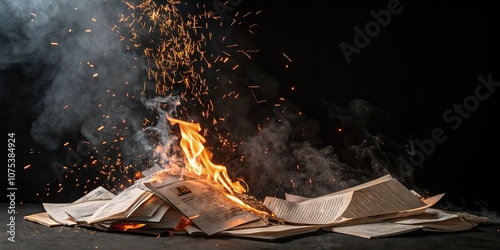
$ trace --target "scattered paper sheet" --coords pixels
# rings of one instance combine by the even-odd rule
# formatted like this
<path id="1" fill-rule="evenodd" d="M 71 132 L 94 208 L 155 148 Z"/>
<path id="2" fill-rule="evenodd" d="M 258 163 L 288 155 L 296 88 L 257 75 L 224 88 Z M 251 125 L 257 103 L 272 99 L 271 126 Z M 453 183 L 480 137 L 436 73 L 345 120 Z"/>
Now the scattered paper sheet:
<path id="1" fill-rule="evenodd" d="M 352 198 L 352 192 L 350 192 L 332 196 L 324 196 L 299 202 L 293 202 L 281 199 L 270 197 L 266 197 L 263 204 L 272 211 L 277 217 L 290 223 L 303 224 L 331 224 L 338 220 L 347 208 Z"/>
<path id="2" fill-rule="evenodd" d="M 229 198 L 224 194 L 206 181 L 199 179 L 188 179 L 184 180 L 176 180 L 171 182 L 167 182 L 163 184 L 155 183 L 144 183 L 154 193 L 168 201 L 208 235 L 211 235 L 221 231 L 229 229 L 248 222 L 259 220 L 258 216 L 244 209 L 234 201 Z"/>

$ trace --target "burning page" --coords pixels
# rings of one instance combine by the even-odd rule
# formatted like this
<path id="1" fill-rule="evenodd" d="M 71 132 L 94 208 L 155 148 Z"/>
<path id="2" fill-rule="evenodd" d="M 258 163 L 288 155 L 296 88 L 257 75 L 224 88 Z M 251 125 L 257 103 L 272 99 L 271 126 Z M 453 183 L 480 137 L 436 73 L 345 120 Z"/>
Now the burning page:
<path id="1" fill-rule="evenodd" d="M 226 230 L 247 223 L 258 220 L 260 217 L 244 209 L 226 194 L 216 188 L 206 180 L 195 178 L 182 180 L 177 177 L 171 177 L 160 181 L 144 183 L 154 193 L 169 203 L 180 211 L 196 225 L 208 235 L 212 235 L 218 232 Z"/>

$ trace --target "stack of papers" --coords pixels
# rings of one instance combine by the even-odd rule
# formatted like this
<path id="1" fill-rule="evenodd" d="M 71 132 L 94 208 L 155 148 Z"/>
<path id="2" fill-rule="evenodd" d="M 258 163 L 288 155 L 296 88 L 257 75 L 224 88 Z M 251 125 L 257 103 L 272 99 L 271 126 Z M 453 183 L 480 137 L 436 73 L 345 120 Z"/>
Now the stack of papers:
<path id="1" fill-rule="evenodd" d="M 164 233 L 195 235 L 223 235 L 248 238 L 271 240 L 314 232 L 319 230 L 356 236 L 366 238 L 380 238 L 420 230 L 438 232 L 452 232 L 469 230 L 481 223 L 500 223 L 487 218 L 449 212 L 432 208 L 445 194 L 441 194 L 424 199 L 405 187 L 396 179 L 389 175 L 384 176 L 351 188 L 314 198 L 310 198 L 289 194 L 283 199 L 267 196 L 262 203 L 267 211 L 259 211 L 252 209 L 234 195 L 225 192 L 206 180 L 198 178 L 181 178 L 157 173 L 136 181 L 131 187 L 116 195 L 101 187 L 94 190 L 72 203 L 42 203 L 46 211 L 26 216 L 25 219 L 50 227 L 57 226 L 80 226 L 89 227 L 109 232 L 146 233 L 156 235 Z"/>

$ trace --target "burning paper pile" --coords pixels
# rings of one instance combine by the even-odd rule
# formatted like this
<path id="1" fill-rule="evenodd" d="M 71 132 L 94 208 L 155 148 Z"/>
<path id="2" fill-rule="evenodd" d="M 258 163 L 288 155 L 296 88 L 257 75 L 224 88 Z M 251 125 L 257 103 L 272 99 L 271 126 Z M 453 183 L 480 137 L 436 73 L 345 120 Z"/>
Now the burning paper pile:
<path id="1" fill-rule="evenodd" d="M 274 239 L 321 230 L 348 234 L 370 238 L 397 234 L 419 229 L 439 231 L 458 231 L 467 230 L 477 225 L 477 221 L 430 208 L 442 198 L 443 194 L 424 199 L 404 186 L 389 174 L 354 187 L 314 198 L 307 198 L 289 194 L 283 199 L 268 197 L 262 202 L 246 194 L 243 185 L 238 181 L 234 182 L 230 179 L 225 167 L 211 162 L 212 154 L 203 146 L 204 138 L 198 133 L 201 129 L 199 124 L 186 122 L 166 116 L 167 120 L 173 125 L 178 125 L 182 136 L 180 146 L 184 152 L 185 166 L 181 168 L 177 166 L 159 165 L 142 172 L 141 176 L 133 185 L 116 195 L 100 186 L 72 203 L 42 203 L 47 212 L 26 216 L 25 219 L 49 226 L 60 225 L 88 227 L 110 232 L 128 232 L 158 235 L 165 233 L 171 234 L 224 235 L 263 239 Z M 157 150 L 161 150 L 163 145 L 158 145 Z"/>
<path id="2" fill-rule="evenodd" d="M 431 208 L 444 194 L 424 199 L 404 187 L 400 182 L 388 175 L 348 189 L 311 199 L 288 194 L 286 200 L 270 197 L 266 198 L 260 207 L 244 202 L 236 196 L 220 189 L 210 181 L 199 178 L 182 178 L 160 171 L 137 181 L 133 186 L 116 195 L 100 187 L 72 203 L 43 203 L 46 212 L 28 216 L 24 218 L 50 226 L 60 225 L 89 227 L 108 232 L 123 232 L 159 235 L 166 233 L 170 235 L 180 234 L 197 235 L 225 235 L 261 239 L 276 239 L 320 230 L 348 234 L 368 238 L 374 238 L 404 233 L 420 229 L 440 232 L 463 231 L 475 227 L 478 223 L 489 222 L 486 218 L 464 216 Z"/>

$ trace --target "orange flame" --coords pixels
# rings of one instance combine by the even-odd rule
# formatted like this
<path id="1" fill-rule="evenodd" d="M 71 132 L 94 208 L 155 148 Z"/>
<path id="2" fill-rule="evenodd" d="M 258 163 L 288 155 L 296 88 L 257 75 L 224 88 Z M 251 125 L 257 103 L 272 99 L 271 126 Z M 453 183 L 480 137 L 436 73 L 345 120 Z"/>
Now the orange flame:
<path id="1" fill-rule="evenodd" d="M 194 225 L 190 219 L 183 216 L 182 217 L 181 219 L 174 229 L 175 230 L 183 230 L 189 225 Z"/>
<path id="2" fill-rule="evenodd" d="M 121 229 L 123 229 L 123 231 L 126 231 L 130 229 L 130 230 L 137 229 L 144 227 L 146 224 L 141 223 L 139 224 L 129 224 L 123 225 L 122 224 Z"/>
<path id="3" fill-rule="evenodd" d="M 166 116 L 171 125 L 178 124 L 181 132 L 181 138 L 180 145 L 184 152 L 188 165 L 187 169 L 199 176 L 206 176 L 208 180 L 213 180 L 214 182 L 223 186 L 226 190 L 232 194 L 237 193 L 244 193 L 246 191 L 239 181 L 233 182 L 229 177 L 225 166 L 212 163 L 211 161 L 213 154 L 207 149 L 203 145 L 206 141 L 204 137 L 197 132 L 201 131 L 201 127 L 199 123 L 193 123 L 187 122 Z"/>

